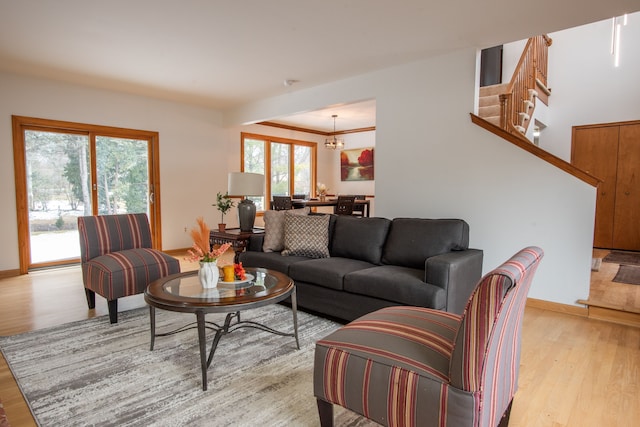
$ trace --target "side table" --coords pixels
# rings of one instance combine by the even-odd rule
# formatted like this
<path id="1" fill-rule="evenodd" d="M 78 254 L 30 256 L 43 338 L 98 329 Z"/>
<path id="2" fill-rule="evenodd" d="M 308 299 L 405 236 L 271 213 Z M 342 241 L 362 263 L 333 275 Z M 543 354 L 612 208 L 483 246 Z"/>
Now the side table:
<path id="1" fill-rule="evenodd" d="M 251 231 L 241 231 L 240 228 L 229 228 L 224 231 L 212 230 L 210 232 L 210 246 L 219 245 L 230 242 L 235 252 L 234 263 L 238 262 L 239 253 L 243 252 L 245 250 L 248 241 L 251 236 L 255 234 L 263 234 L 265 229 L 259 228 L 255 228 Z"/>

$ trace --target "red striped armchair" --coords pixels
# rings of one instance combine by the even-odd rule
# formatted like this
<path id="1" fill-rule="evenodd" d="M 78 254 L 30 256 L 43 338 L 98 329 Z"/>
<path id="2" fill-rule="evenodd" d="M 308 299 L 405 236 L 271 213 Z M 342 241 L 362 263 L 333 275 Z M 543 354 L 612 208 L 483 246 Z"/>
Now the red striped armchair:
<path id="1" fill-rule="evenodd" d="M 158 250 L 152 248 L 152 238 L 147 214 L 122 214 L 120 215 L 86 216 L 78 218 L 78 228 L 80 241 L 82 274 L 89 309 L 95 308 L 95 294 L 97 293 L 107 299 L 110 321 L 117 324 L 117 298 L 143 293 L 148 284 L 162 277 L 180 272 L 180 265 L 178 260 Z"/>
<path id="2" fill-rule="evenodd" d="M 435 426 L 446 427 L 507 425 L 513 398 L 517 388 L 520 352 L 522 316 L 532 278 L 543 255 L 541 248 L 531 247 L 522 250 L 502 265 L 482 278 L 470 298 L 462 315 L 418 307 L 388 307 L 366 315 L 348 324 L 316 343 L 314 370 L 314 393 L 316 397 L 322 426 L 333 426 L 333 403 L 345 407 L 385 426 Z"/>

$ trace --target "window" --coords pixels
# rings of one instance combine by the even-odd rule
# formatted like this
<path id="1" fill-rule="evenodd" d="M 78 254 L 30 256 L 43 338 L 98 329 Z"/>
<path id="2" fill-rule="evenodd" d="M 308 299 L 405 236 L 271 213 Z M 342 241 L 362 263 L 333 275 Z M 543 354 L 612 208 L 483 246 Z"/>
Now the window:
<path id="1" fill-rule="evenodd" d="M 312 190 L 315 186 L 316 166 L 316 143 L 267 136 L 254 134 L 242 133 L 242 144 L 241 153 L 242 171 L 265 174 L 265 197 L 251 198 L 256 204 L 258 211 L 268 209 L 268 205 L 265 200 L 270 201 L 273 195 L 283 195 L 304 194 L 312 197 Z"/>

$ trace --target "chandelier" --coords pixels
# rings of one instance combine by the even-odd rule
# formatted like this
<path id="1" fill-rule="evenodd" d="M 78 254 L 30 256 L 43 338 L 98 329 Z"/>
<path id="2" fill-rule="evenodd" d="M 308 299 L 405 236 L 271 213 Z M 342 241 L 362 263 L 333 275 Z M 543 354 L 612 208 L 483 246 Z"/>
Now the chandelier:
<path id="1" fill-rule="evenodd" d="M 325 148 L 332 149 L 343 149 L 344 147 L 344 142 L 342 139 L 336 138 L 336 132 L 335 121 L 338 116 L 334 114 L 332 116 L 334 123 L 333 129 L 334 127 L 333 133 L 330 138 L 326 139 L 324 144 Z"/>

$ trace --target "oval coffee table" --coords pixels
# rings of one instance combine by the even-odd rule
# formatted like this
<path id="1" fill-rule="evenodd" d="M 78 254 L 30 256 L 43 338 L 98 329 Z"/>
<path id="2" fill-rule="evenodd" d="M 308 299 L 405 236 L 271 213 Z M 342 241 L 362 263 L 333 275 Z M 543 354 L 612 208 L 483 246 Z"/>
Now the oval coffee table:
<path id="1" fill-rule="evenodd" d="M 291 278 L 279 272 L 261 268 L 246 268 L 247 281 L 230 283 L 220 282 L 217 288 L 206 289 L 201 286 L 196 270 L 167 276 L 151 283 L 145 291 L 144 298 L 150 308 L 151 338 L 150 350 L 153 350 L 156 337 L 166 336 L 197 327 L 200 352 L 203 390 L 207 390 L 207 370 L 210 365 L 221 337 L 238 329 L 248 327 L 258 329 L 279 335 L 295 337 L 296 345 L 299 350 L 296 293 L 295 284 Z M 291 296 L 294 332 L 288 333 L 278 331 L 253 321 L 241 321 L 240 311 L 274 304 Z M 191 324 L 166 333 L 156 334 L 155 315 L 155 308 L 171 311 L 196 314 L 196 325 Z M 205 321 L 206 313 L 228 313 L 223 325 Z M 214 330 L 215 334 L 208 357 L 206 353 L 206 329 Z"/>

